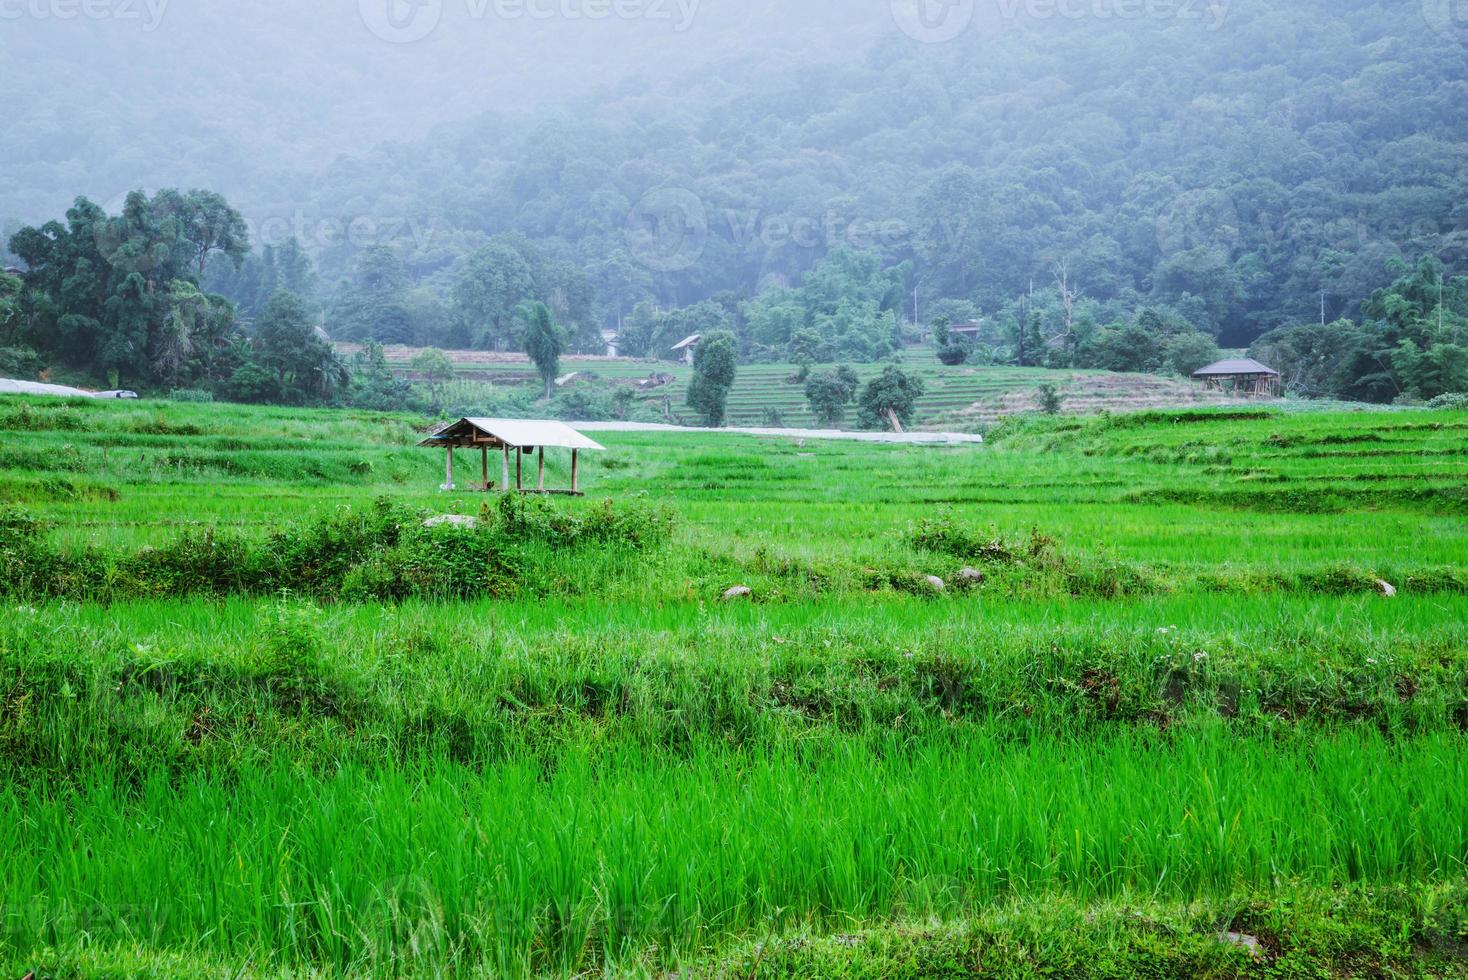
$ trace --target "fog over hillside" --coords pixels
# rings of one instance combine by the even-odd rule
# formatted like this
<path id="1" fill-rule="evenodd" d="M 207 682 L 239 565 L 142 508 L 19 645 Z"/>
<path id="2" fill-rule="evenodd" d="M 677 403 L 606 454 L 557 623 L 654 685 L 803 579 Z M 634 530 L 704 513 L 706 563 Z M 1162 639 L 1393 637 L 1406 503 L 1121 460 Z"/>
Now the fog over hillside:
<path id="1" fill-rule="evenodd" d="M 42 221 L 64 209 L 79 192 L 105 202 L 136 186 L 207 185 L 232 196 L 244 193 L 263 175 L 318 168 L 340 155 L 360 154 L 378 143 L 423 137 L 435 124 L 491 111 L 520 114 L 599 90 L 653 91 L 711 61 L 745 59 L 751 72 L 778 70 L 858 49 L 894 25 L 885 3 L 779 3 L 774 0 L 480 0 L 236 0 L 37 0 L 8 0 L 0 11 L 0 77 L 7 95 L 7 135 L 0 147 L 0 217 Z"/>

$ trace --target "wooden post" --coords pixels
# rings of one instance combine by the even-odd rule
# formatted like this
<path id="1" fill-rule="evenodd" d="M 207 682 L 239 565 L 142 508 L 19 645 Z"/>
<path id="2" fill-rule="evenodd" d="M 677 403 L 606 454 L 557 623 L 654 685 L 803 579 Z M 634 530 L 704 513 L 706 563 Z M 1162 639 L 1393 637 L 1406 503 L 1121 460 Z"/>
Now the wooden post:
<path id="1" fill-rule="evenodd" d="M 453 466 L 453 454 L 454 450 L 453 446 L 448 446 L 446 456 L 446 478 L 445 483 L 441 489 L 445 491 L 451 491 L 455 489 L 454 483 Z"/>
<path id="2" fill-rule="evenodd" d="M 578 492 L 578 450 L 572 449 L 571 476 L 571 489 L 573 493 Z"/>
<path id="3" fill-rule="evenodd" d="M 523 490 L 523 448 L 517 446 L 516 453 L 516 487 L 517 491 Z"/>
<path id="4" fill-rule="evenodd" d="M 490 488 L 488 475 L 487 446 L 481 447 L 482 457 L 482 468 L 483 488 L 487 493 Z"/>
<path id="5" fill-rule="evenodd" d="M 507 444 L 503 447 L 502 477 L 501 490 L 507 493 L 509 488 L 509 448 Z"/>
<path id="6" fill-rule="evenodd" d="M 545 487 L 545 458 L 544 447 L 538 447 L 538 490 L 544 491 Z"/>

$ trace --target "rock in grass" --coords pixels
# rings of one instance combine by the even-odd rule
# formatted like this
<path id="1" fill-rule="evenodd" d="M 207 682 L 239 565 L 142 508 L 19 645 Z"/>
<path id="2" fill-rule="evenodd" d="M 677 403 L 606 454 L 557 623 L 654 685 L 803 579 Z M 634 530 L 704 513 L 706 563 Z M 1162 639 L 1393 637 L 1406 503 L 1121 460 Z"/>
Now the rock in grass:
<path id="1" fill-rule="evenodd" d="M 1384 580 L 1378 579 L 1375 583 L 1377 588 L 1383 596 L 1389 598 L 1396 597 L 1397 593 L 1397 589 L 1391 584 Z"/>
<path id="2" fill-rule="evenodd" d="M 944 592 L 946 589 L 946 584 L 943 579 L 937 576 L 931 575 L 926 577 L 927 583 L 937 592 Z"/>
<path id="3" fill-rule="evenodd" d="M 460 515 L 442 515 L 424 520 L 424 527 L 431 528 L 447 525 L 458 528 L 471 529 L 477 527 L 478 521 L 476 517 Z"/>
<path id="4" fill-rule="evenodd" d="M 1258 958 L 1264 956 L 1264 950 L 1259 940 L 1254 936 L 1236 932 L 1222 932 L 1217 937 L 1221 942 L 1239 947 L 1245 950 L 1253 957 Z"/>
<path id="5" fill-rule="evenodd" d="M 964 567 L 958 574 L 959 583 L 969 586 L 975 586 L 983 583 L 985 578 L 984 573 L 977 569 L 970 567 Z"/>
<path id="6" fill-rule="evenodd" d="M 751 598 L 753 594 L 752 589 L 743 585 L 733 587 L 724 592 L 722 597 L 724 601 L 728 602 Z"/>

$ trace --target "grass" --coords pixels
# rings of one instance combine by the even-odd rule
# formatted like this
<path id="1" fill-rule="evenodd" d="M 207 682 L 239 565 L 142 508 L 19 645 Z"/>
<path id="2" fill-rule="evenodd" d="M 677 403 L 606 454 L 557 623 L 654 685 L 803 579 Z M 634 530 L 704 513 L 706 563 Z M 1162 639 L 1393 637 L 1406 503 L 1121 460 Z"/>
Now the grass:
<path id="1" fill-rule="evenodd" d="M 492 509 L 478 531 L 420 531 L 424 514 L 481 512 L 484 494 L 437 494 L 442 459 L 413 447 L 415 419 L 370 414 L 0 398 L 0 480 L 7 572 L 0 594 L 0 972 L 43 976 L 430 975 L 796 976 L 1468 976 L 1468 527 L 1462 519 L 1462 413 L 1189 412 L 1009 421 L 982 447 L 930 448 L 690 434 L 609 434 L 582 474 L 591 496 L 517 517 Z M 424 587 L 468 554 L 452 582 L 498 582 L 491 592 Z M 60 580 L 31 574 L 40 559 L 66 569 Z M 17 538 L 24 517 L 42 521 L 39 538 Z M 746 602 L 719 599 L 735 583 L 753 589 Z"/>

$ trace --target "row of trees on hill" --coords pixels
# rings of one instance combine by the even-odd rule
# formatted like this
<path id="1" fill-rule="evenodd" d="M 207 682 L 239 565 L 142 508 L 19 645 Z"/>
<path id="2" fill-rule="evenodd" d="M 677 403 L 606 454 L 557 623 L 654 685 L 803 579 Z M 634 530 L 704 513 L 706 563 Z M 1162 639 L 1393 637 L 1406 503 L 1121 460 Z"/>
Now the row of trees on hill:
<path id="1" fill-rule="evenodd" d="M 393 381 L 376 343 L 383 338 L 453 346 L 455 341 L 529 353 L 550 398 L 563 353 L 603 350 L 601 339 L 586 336 L 596 290 L 570 263 L 546 260 L 524 237 L 506 236 L 469 257 L 446 299 L 410 287 L 400 258 L 388 247 L 365 252 L 353 282 L 326 298 L 310 256 L 294 241 L 253 251 L 242 217 L 217 193 L 165 191 L 129 195 L 120 214 L 112 216 L 82 197 L 61 221 L 20 229 L 7 244 L 24 272 L 0 276 L 0 371 L 29 376 L 49 362 L 119 386 L 200 389 L 236 400 L 387 405 L 408 400 L 409 388 Z M 705 418 L 719 420 L 737 362 L 788 360 L 805 366 L 881 361 L 922 337 L 903 317 L 902 302 L 913 271 L 910 264 L 884 265 L 879 251 L 838 248 L 816 263 L 797 286 L 775 286 L 745 300 L 728 293 L 671 311 L 640 303 L 624 322 L 619 346 L 630 356 L 658 357 L 684 337 L 701 334 L 689 404 Z M 1468 389 L 1468 278 L 1449 276 L 1442 261 L 1428 256 L 1411 267 L 1395 260 L 1388 269 L 1395 279 L 1364 302 L 1360 317 L 1271 330 L 1254 344 L 1254 355 L 1284 371 L 1287 389 L 1301 395 L 1373 401 L 1422 401 Z M 1052 266 L 1052 280 L 1007 299 L 987 314 L 970 299 L 933 303 L 927 332 L 944 362 L 1187 374 L 1220 356 L 1217 341 L 1177 308 L 1092 297 L 1066 260 Z M 809 381 L 818 416 L 833 418 L 835 393 L 856 391 L 839 372 L 821 372 Z M 338 356 L 327 338 L 368 340 L 365 352 L 350 363 Z M 949 326 L 960 321 L 980 326 L 955 334 Z"/>

